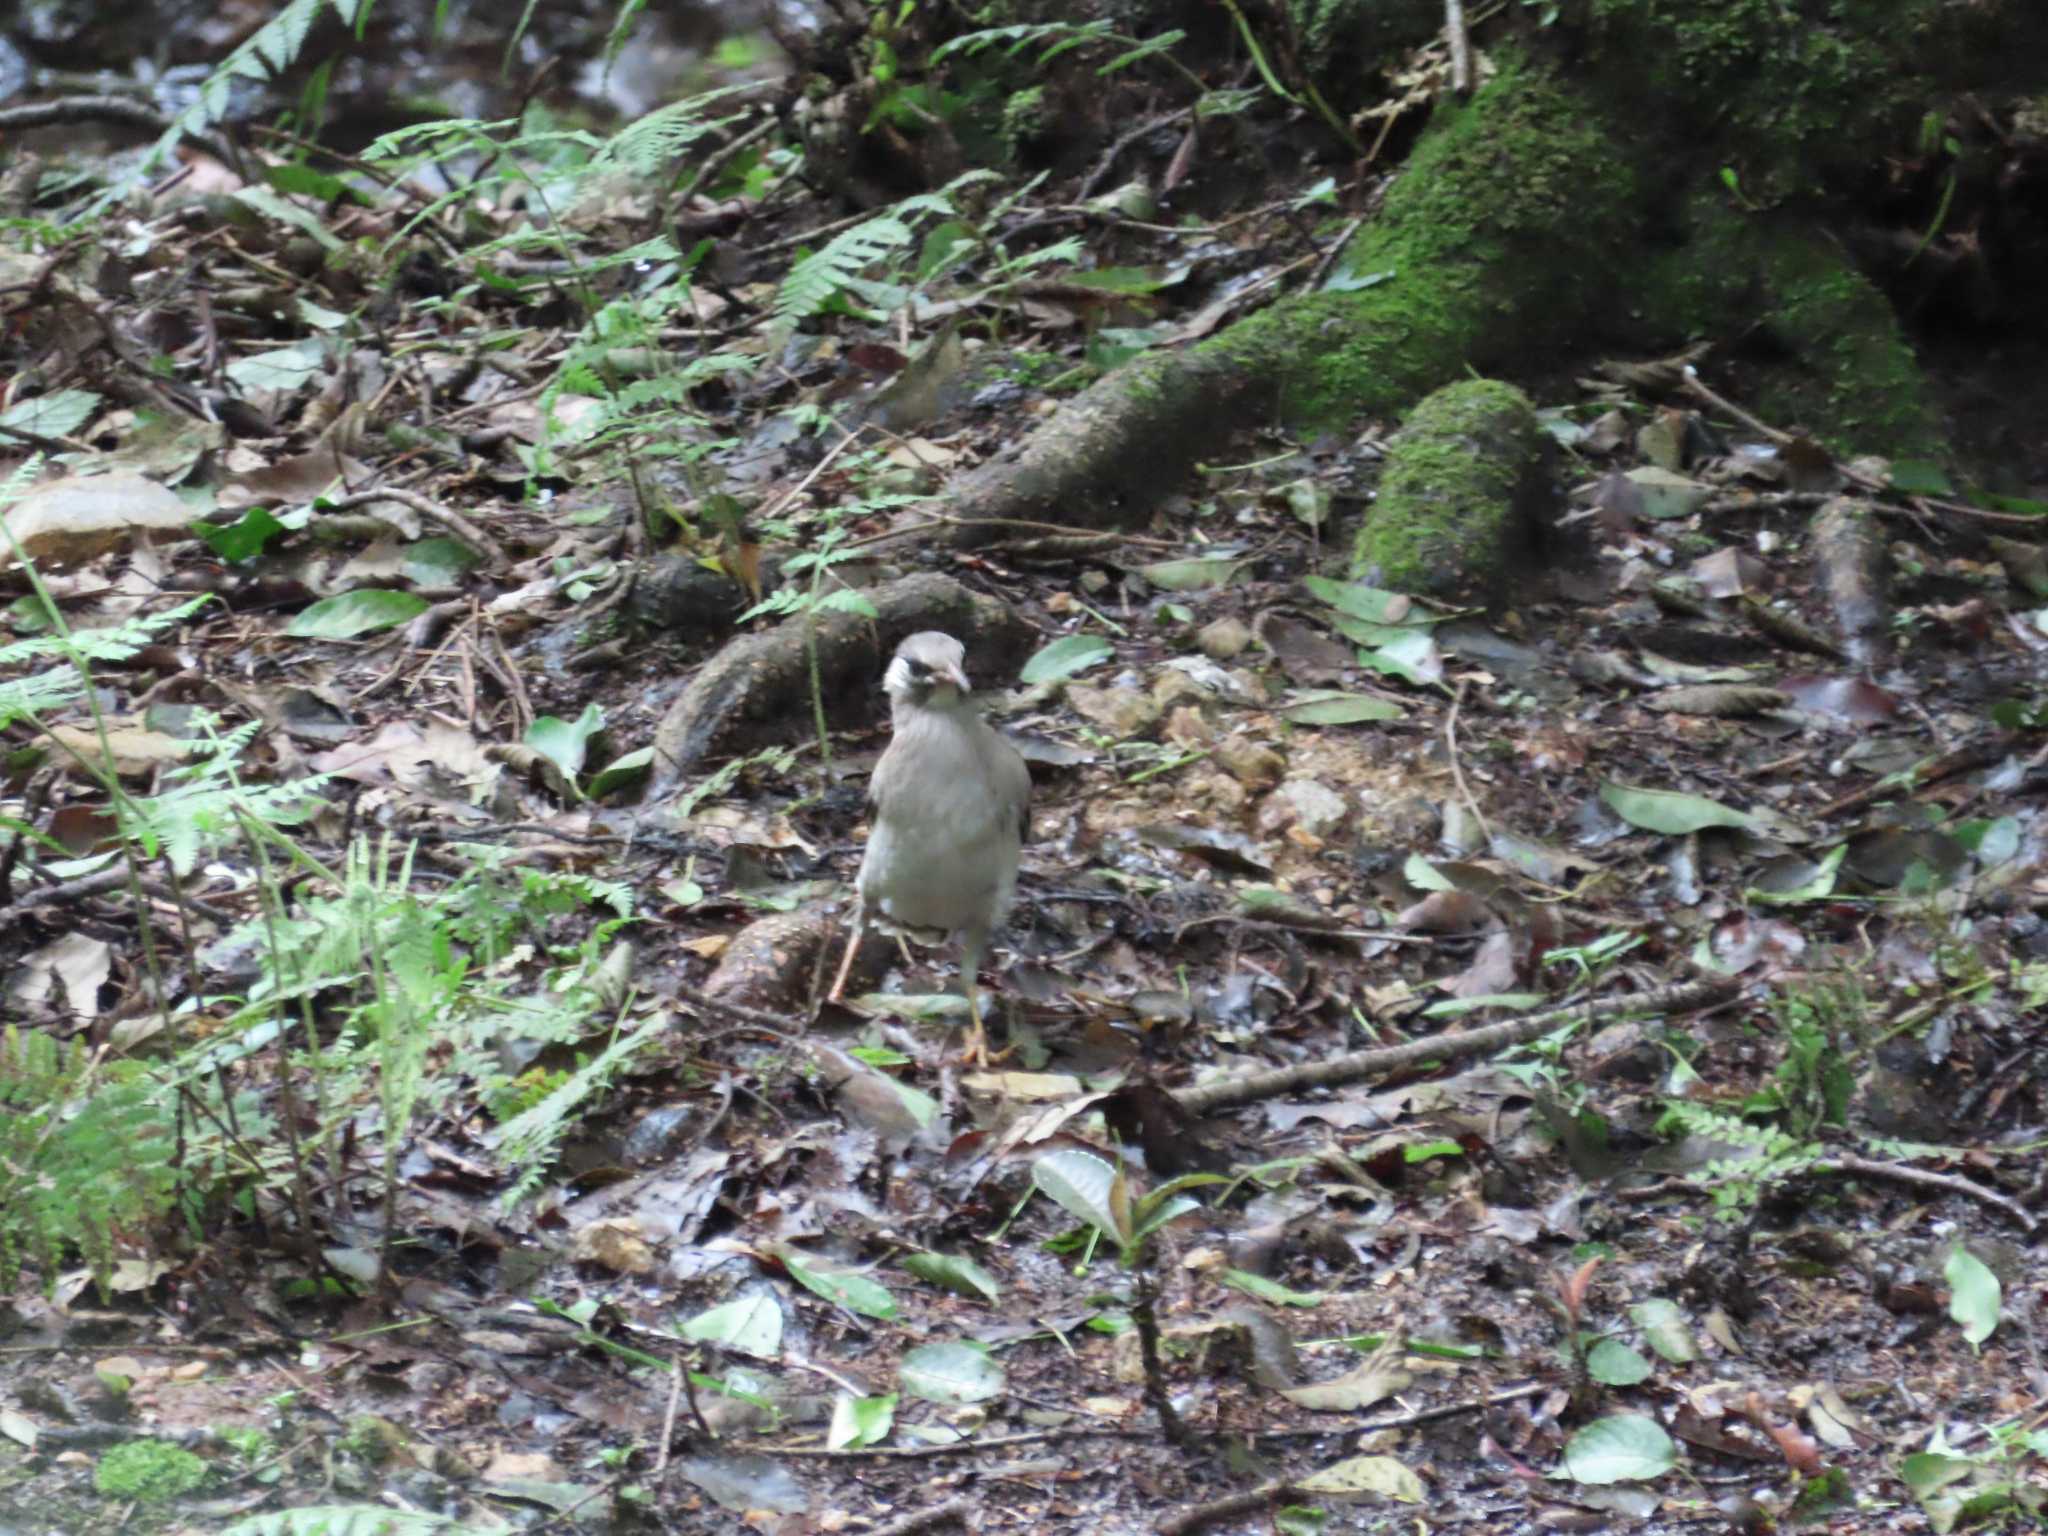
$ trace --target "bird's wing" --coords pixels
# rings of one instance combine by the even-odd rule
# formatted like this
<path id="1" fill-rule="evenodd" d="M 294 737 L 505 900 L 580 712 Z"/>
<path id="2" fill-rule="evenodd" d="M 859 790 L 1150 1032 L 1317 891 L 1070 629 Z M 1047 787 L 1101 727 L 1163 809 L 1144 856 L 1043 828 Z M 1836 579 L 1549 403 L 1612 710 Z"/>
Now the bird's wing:
<path id="1" fill-rule="evenodd" d="M 1012 742 L 998 730 L 987 726 L 988 749 L 984 754 L 992 787 L 1005 807 L 1013 808 L 1020 844 L 1030 839 L 1030 797 L 1032 785 L 1028 766 Z"/>

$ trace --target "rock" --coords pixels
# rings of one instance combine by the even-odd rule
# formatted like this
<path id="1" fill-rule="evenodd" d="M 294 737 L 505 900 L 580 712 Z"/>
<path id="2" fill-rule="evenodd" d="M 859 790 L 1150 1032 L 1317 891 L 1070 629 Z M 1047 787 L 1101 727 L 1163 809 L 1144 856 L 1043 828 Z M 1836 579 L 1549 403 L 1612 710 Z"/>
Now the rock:
<path id="1" fill-rule="evenodd" d="M 1198 747 L 1212 743 L 1216 736 L 1216 729 L 1198 708 L 1182 706 L 1172 710 L 1168 716 L 1162 734 L 1165 739 L 1178 745 Z"/>
<path id="2" fill-rule="evenodd" d="M 1213 621 L 1201 629 L 1197 637 L 1197 643 L 1202 652 L 1211 659 L 1220 662 L 1231 660 L 1245 651 L 1252 641 L 1252 631 L 1244 622 L 1234 617 L 1223 617 Z"/>
<path id="3" fill-rule="evenodd" d="M 1122 738 L 1137 735 L 1150 728 L 1160 718 L 1161 708 L 1139 690 L 1119 686 L 1099 688 L 1083 684 L 1072 684 L 1066 691 L 1067 702 L 1084 718 Z"/>
<path id="4" fill-rule="evenodd" d="M 1286 759 L 1270 746 L 1234 733 L 1217 742 L 1213 759 L 1240 782 L 1256 787 L 1268 787 L 1279 782 L 1286 772 Z"/>
<path id="5" fill-rule="evenodd" d="M 1211 697 L 1210 692 L 1186 672 L 1175 669 L 1163 669 L 1155 679 L 1151 688 L 1151 698 L 1164 711 L 1178 704 L 1189 701 L 1199 705 Z"/>
<path id="6" fill-rule="evenodd" d="M 1315 779 L 1291 779 L 1281 784 L 1264 802 L 1258 819 L 1263 830 L 1274 830 L 1294 826 L 1321 840 L 1343 822 L 1349 808 L 1343 796 Z"/>
<path id="7" fill-rule="evenodd" d="M 1249 798 L 1247 788 L 1224 773 L 1213 771 L 1192 772 L 1179 783 L 1179 792 L 1186 802 L 1201 810 L 1215 812 L 1220 819 L 1233 820 L 1244 810 Z"/>

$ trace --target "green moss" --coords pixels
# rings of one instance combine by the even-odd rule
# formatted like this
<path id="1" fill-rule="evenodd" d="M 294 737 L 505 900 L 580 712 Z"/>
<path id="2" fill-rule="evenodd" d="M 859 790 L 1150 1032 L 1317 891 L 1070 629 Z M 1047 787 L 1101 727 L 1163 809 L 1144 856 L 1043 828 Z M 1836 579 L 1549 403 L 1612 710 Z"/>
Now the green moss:
<path id="1" fill-rule="evenodd" d="M 396 1449 L 403 1444 L 404 1435 L 386 1420 L 373 1415 L 359 1415 L 350 1422 L 349 1429 L 336 1444 L 336 1450 L 367 1465 L 379 1465 L 391 1459 Z"/>
<path id="2" fill-rule="evenodd" d="M 1859 165 L 1869 152 L 1872 137 L 1917 112 L 1930 31 L 1942 18 L 1942 0 L 1657 0 L 1590 0 L 1591 36 L 1609 66 L 1598 73 L 1620 84 L 1615 107 L 1655 131 L 1702 146 L 1739 172 L 1746 193 L 1768 203 L 1807 193 L 1831 171 Z"/>
<path id="3" fill-rule="evenodd" d="M 1018 160 L 1021 150 L 1043 134 L 1048 122 L 1045 89 L 1035 85 L 1012 94 L 1004 104 L 999 135 L 1007 161 L 1013 163 Z"/>
<path id="4" fill-rule="evenodd" d="M 1649 335 L 1683 342 L 1750 329 L 1780 355 L 1744 381 L 1755 392 L 1744 402 L 1778 427 L 1808 429 L 1835 450 L 1943 457 L 1945 433 L 1915 357 L 1887 300 L 1839 251 L 1797 219 L 1737 212 L 1717 194 L 1702 193 L 1684 211 L 1685 244 L 1644 265 L 1630 291 Z"/>
<path id="5" fill-rule="evenodd" d="M 1216 354 L 1243 362 L 1260 357 L 1281 372 L 1285 414 L 1307 424 L 1327 424 L 1360 412 L 1388 414 L 1461 373 L 1467 363 L 1507 372 L 1584 329 L 1589 308 L 1612 288 L 1611 268 L 1633 239 L 1637 183 L 1632 161 L 1595 114 L 1543 71 L 1508 58 L 1494 80 L 1464 105 L 1442 110 L 1389 194 L 1382 214 L 1354 241 L 1324 294 L 1253 317 L 1210 345 Z"/>
<path id="6" fill-rule="evenodd" d="M 1405 592 L 1458 598 L 1495 596 L 1503 587 L 1513 559 L 1529 547 L 1524 512 L 1530 472 L 1540 462 L 1542 434 L 1533 406 L 1520 390 L 1493 380 L 1465 380 L 1440 389 L 1419 404 L 1390 448 L 1376 503 L 1359 536 L 1353 568 L 1367 580 Z"/>
<path id="7" fill-rule="evenodd" d="M 208 1477 L 208 1463 L 190 1452 L 158 1440 L 136 1440 L 114 1448 L 101 1457 L 95 1470 L 95 1488 L 104 1496 L 114 1499 L 156 1503 L 179 1497 L 201 1486 Z"/>

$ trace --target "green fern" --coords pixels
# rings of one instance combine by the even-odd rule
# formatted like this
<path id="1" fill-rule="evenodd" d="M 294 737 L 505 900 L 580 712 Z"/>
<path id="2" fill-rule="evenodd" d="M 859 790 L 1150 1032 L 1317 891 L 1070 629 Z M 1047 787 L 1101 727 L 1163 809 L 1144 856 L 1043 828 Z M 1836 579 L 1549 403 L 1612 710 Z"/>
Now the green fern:
<path id="1" fill-rule="evenodd" d="M 668 1015 L 659 1013 L 631 1032 L 620 1036 L 539 1101 L 503 1124 L 498 1133 L 500 1157 L 518 1172 L 515 1183 L 502 1198 L 509 1208 L 530 1194 L 553 1163 L 555 1152 L 581 1112 L 593 1107 L 632 1058 L 670 1029 Z"/>
<path id="2" fill-rule="evenodd" d="M 612 159 L 643 175 L 655 175 L 704 136 L 737 120 L 737 116 L 706 118 L 705 110 L 719 99 L 752 89 L 745 84 L 715 90 L 666 105 L 632 122 L 615 134 L 593 162 L 599 166 Z"/>
<path id="3" fill-rule="evenodd" d="M 12 1288 L 24 1264 L 34 1262 L 48 1285 L 72 1253 L 83 1256 L 104 1294 L 110 1282 L 117 1238 L 154 1225 L 170 1211 L 176 1183 L 173 1136 L 163 1092 L 137 1063 L 115 1063 L 96 1074 L 93 1058 L 81 1045 L 60 1043 L 48 1034 L 11 1027 L 0 1040 L 0 1294 Z"/>
<path id="4" fill-rule="evenodd" d="M 122 662 L 135 656 L 162 632 L 175 626 L 213 599 L 203 596 L 157 614 L 139 615 L 105 628 L 36 636 L 0 647 L 0 675 L 13 673 L 27 665 L 54 659 L 62 663 L 39 672 L 0 680 L 0 728 L 48 714 L 83 696 L 88 682 L 84 667 L 95 661 Z M 0 492 L 0 507 L 9 500 Z"/>
<path id="5" fill-rule="evenodd" d="M 1712 1186 L 1717 1206 L 1732 1211 L 1754 1204 L 1769 1187 L 1804 1171 L 1824 1159 L 1824 1149 L 1817 1143 L 1800 1140 L 1777 1128 L 1745 1120 L 1721 1110 L 1676 1099 L 1667 1104 L 1663 1122 L 1693 1136 L 1752 1149 L 1750 1155 L 1717 1158 L 1689 1174 L 1693 1182 Z"/>
<path id="6" fill-rule="evenodd" d="M 239 45 L 201 82 L 192 105 L 179 115 L 151 151 L 146 163 L 154 164 L 170 154 L 182 137 L 201 134 L 227 116 L 237 80 L 269 81 L 289 68 L 298 58 L 322 11 L 330 7 L 353 29 L 366 17 L 375 0 L 288 0 L 279 11 Z"/>
<path id="7" fill-rule="evenodd" d="M 773 313 L 774 327 L 785 333 L 802 320 L 822 312 L 863 270 L 892 252 L 908 246 L 914 237 L 911 227 L 891 211 L 880 214 L 838 234 L 821 249 L 795 262 L 777 293 Z"/>
<path id="8" fill-rule="evenodd" d="M 1015 24 L 979 30 L 948 40 L 932 52 L 931 59 L 935 65 L 954 53 L 973 55 L 1002 44 L 1007 57 L 1015 57 L 1030 48 L 1043 44 L 1046 49 L 1037 61 L 1040 67 L 1067 51 L 1098 42 L 1131 41 L 1115 33 L 1106 18 L 1085 23 L 1057 22 Z"/>

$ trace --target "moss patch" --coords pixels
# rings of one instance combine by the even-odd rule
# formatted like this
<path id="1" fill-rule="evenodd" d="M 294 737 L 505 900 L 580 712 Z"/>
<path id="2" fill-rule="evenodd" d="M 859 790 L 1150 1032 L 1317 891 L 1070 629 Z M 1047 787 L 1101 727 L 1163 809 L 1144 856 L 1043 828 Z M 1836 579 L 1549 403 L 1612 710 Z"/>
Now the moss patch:
<path id="1" fill-rule="evenodd" d="M 1366 580 L 1400 591 L 1452 598 L 1492 598 L 1501 592 L 1516 558 L 1531 547 L 1525 512 L 1542 451 L 1542 432 L 1530 400 L 1513 386 L 1490 380 L 1466 380 L 1441 389 L 1421 401 L 1390 448 L 1377 502 L 1360 533 L 1353 570 Z"/>
<path id="2" fill-rule="evenodd" d="M 95 1486 L 102 1495 L 112 1499 L 157 1503 L 182 1496 L 202 1486 L 209 1475 L 207 1462 L 183 1449 L 158 1440 L 136 1440 L 114 1448 L 101 1457 L 95 1469 Z"/>
<path id="3" fill-rule="evenodd" d="M 1636 175 L 1629 158 L 1592 109 L 1539 68 L 1509 58 L 1495 78 L 1466 104 L 1442 109 L 1374 222 L 1353 242 L 1323 294 L 1251 317 L 1208 346 L 1216 355 L 1279 373 L 1284 414 L 1309 426 L 1338 422 L 1358 412 L 1386 415 L 1462 373 L 1468 363 L 1505 372 L 1581 330 L 1596 299 L 1610 290 L 1613 265 L 1635 240 Z"/>
<path id="4" fill-rule="evenodd" d="M 1805 428 L 1838 452 L 1869 451 L 1934 458 L 1945 457 L 1942 421 L 1915 356 L 1886 297 L 1806 223 L 1782 216 L 1738 213 L 1716 194 L 1702 193 L 1684 212 L 1686 245 L 1646 265 L 1632 290 L 1649 333 L 1676 340 L 1727 335 L 1751 326 L 1774 355 L 1750 382 L 1755 394 L 1744 402 L 1776 426 Z"/>

